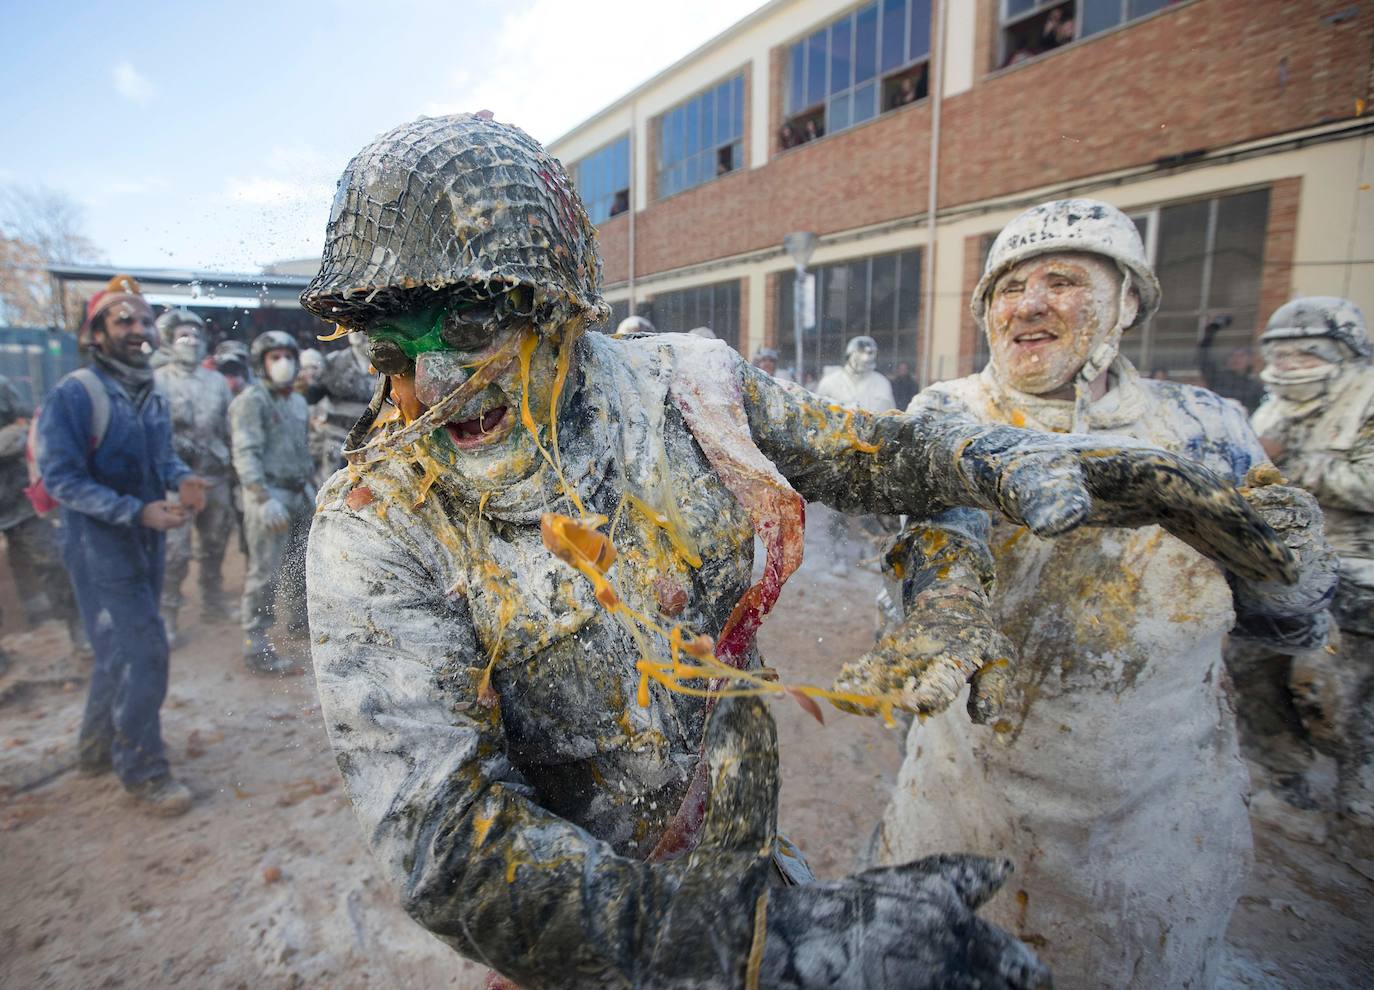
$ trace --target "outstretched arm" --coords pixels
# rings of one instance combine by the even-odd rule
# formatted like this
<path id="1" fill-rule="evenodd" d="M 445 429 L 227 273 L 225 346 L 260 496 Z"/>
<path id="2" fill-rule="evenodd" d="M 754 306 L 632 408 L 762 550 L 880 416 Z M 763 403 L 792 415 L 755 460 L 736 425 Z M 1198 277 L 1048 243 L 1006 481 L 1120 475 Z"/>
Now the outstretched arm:
<path id="1" fill-rule="evenodd" d="M 805 498 L 820 500 L 842 510 L 909 514 L 922 518 L 959 506 L 994 510 L 1041 536 L 1056 536 L 1083 524 L 1135 527 L 1156 523 L 1234 573 L 1256 580 L 1296 580 L 1297 566 L 1292 553 L 1229 484 L 1199 463 L 1128 439 L 1046 433 L 978 424 L 950 410 L 919 410 L 909 415 L 874 416 L 829 405 L 799 389 L 786 387 L 739 361 L 744 403 L 755 442 Z"/>

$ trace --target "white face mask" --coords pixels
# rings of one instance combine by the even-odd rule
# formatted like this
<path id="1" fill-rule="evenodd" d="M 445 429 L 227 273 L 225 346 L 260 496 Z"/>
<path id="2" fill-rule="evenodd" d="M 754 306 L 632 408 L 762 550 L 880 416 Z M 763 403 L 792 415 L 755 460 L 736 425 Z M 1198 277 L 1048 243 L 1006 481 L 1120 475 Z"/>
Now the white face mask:
<path id="1" fill-rule="evenodd" d="M 866 348 L 859 348 L 850 354 L 847 362 L 851 371 L 857 375 L 867 374 L 873 371 L 876 367 L 877 356 L 876 351 Z"/>
<path id="2" fill-rule="evenodd" d="M 295 360 L 290 358 L 278 358 L 267 365 L 267 376 L 272 383 L 278 386 L 285 386 L 293 382 L 297 375 L 297 365 Z"/>
<path id="3" fill-rule="evenodd" d="M 174 341 L 171 348 L 174 360 L 181 366 L 192 367 L 198 364 L 204 356 L 205 351 L 203 345 L 197 338 L 190 336 L 185 336 Z"/>
<path id="4" fill-rule="evenodd" d="M 1314 367 L 1281 371 L 1268 366 L 1260 373 L 1260 378 L 1276 396 L 1285 400 L 1298 403 L 1312 401 L 1325 395 L 1332 381 L 1340 371 L 1339 365 L 1326 363 Z"/>

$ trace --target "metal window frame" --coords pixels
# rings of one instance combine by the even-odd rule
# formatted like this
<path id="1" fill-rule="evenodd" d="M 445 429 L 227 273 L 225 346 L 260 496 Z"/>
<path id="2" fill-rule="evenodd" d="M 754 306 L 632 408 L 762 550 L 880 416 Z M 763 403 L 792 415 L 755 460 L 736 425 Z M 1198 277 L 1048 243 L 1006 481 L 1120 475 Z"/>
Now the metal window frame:
<path id="1" fill-rule="evenodd" d="M 734 146 L 742 143 L 744 135 L 744 106 L 743 67 L 704 86 L 685 99 L 661 111 L 654 119 L 659 133 L 658 147 L 655 158 L 656 174 L 655 200 L 661 200 L 706 184 L 721 177 L 715 171 L 715 161 L 722 148 L 730 148 L 732 163 L 735 157 Z M 712 141 L 716 138 L 716 112 L 714 94 L 723 83 L 729 83 L 730 99 L 734 102 L 735 80 L 739 80 L 739 104 L 737 117 L 731 130 L 739 132 L 728 141 L 718 142 L 707 148 L 701 148 L 689 155 L 684 142 L 682 157 L 665 165 L 665 124 L 672 114 L 712 94 L 711 123 Z M 685 166 L 694 159 L 699 164 L 704 161 L 710 164 L 706 176 L 690 183 L 686 182 L 685 171 L 681 185 L 665 192 L 665 176 L 678 166 Z"/>
<path id="2" fill-rule="evenodd" d="M 697 326 L 709 326 L 714 332 L 720 333 L 715 324 L 719 323 L 718 308 L 723 317 L 727 302 L 733 303 L 732 314 L 727 326 L 734 338 L 726 341 L 738 351 L 741 344 L 741 304 L 740 279 L 728 279 L 721 281 L 688 286 L 659 293 L 648 300 L 656 323 L 666 326 L 670 321 L 664 317 L 663 304 L 670 301 L 679 312 L 685 312 L 690 300 L 695 301 L 699 311 L 703 303 L 708 316 L 691 327 L 681 327 L 678 332 L 687 332 Z"/>
<path id="3" fill-rule="evenodd" d="M 823 95 L 820 101 L 790 108 L 785 101 L 790 98 L 790 92 L 785 95 L 784 106 L 786 110 L 784 122 L 821 109 L 825 136 L 845 131 L 856 125 L 853 121 L 853 98 L 858 90 L 871 83 L 875 88 L 873 113 L 858 124 L 866 123 L 885 114 L 882 98 L 883 84 L 889 78 L 903 74 L 930 60 L 930 51 L 917 58 L 910 57 L 911 51 L 915 0 L 903 0 L 904 31 L 903 36 L 903 61 L 891 69 L 883 71 L 881 65 L 881 48 L 886 14 L 882 0 L 871 0 L 878 15 L 875 40 L 877 49 L 875 75 L 862 83 L 854 82 L 839 92 L 831 94 L 831 53 L 833 30 L 842 20 L 850 23 L 849 62 L 852 80 L 856 63 L 858 33 L 857 18 L 859 11 L 870 4 L 862 3 L 825 24 L 823 28 L 811 30 L 788 45 L 788 64 L 785 68 L 785 74 L 790 88 L 792 46 L 799 46 L 803 57 L 802 96 L 804 100 L 812 70 L 809 39 L 822 30 L 826 37 L 822 85 Z M 848 97 L 851 106 L 850 123 L 838 128 L 832 127 L 831 108 L 835 101 Z"/>
<path id="4" fill-rule="evenodd" d="M 623 140 L 626 146 L 627 166 L 627 176 L 629 171 L 628 164 L 630 134 L 627 132 L 607 142 L 580 158 L 573 166 L 575 186 L 579 196 L 588 210 L 588 214 L 594 224 L 599 224 L 610 218 L 609 209 L 614 203 L 616 194 L 622 190 L 608 187 L 600 196 L 590 196 L 584 187 L 583 176 L 584 167 L 601 155 L 611 152 Z M 596 202 L 604 199 L 606 203 L 607 215 L 600 220 L 595 219 L 596 211 L 593 207 Z M 628 193 L 631 187 L 627 186 L 624 190 Z"/>
<path id="5" fill-rule="evenodd" d="M 804 362 L 814 361 L 816 375 L 820 374 L 824 366 L 822 359 L 823 342 L 828 338 L 823 325 L 828 293 L 825 273 L 829 270 L 848 267 L 857 262 L 864 262 L 864 306 L 866 330 L 862 331 L 876 340 L 881 352 L 885 341 L 890 352 L 900 353 L 900 343 L 908 333 L 919 349 L 921 326 L 921 311 L 926 302 L 920 297 L 923 246 L 915 245 L 906 248 L 844 258 L 811 267 L 808 272 L 816 278 L 816 312 L 818 317 L 813 346 L 808 349 Z M 891 324 L 892 329 L 880 332 L 881 339 L 873 332 L 873 278 L 874 260 L 891 256 L 894 260 Z M 903 272 L 902 257 L 909 254 L 916 255 L 917 301 L 915 321 L 911 326 L 903 326 L 899 318 L 903 288 Z M 796 291 L 794 281 L 785 277 L 778 280 L 778 299 L 780 319 L 794 319 L 793 307 L 784 305 L 791 301 L 785 294 Z M 846 279 L 846 311 L 849 304 L 848 293 L 853 290 Z M 779 323 L 779 335 L 792 329 L 790 324 L 783 326 Z M 915 354 L 900 359 L 915 361 Z M 806 367 L 798 371 L 799 380 Z M 843 339 L 838 352 L 843 354 Z M 855 329 L 850 335 L 859 333 Z"/>

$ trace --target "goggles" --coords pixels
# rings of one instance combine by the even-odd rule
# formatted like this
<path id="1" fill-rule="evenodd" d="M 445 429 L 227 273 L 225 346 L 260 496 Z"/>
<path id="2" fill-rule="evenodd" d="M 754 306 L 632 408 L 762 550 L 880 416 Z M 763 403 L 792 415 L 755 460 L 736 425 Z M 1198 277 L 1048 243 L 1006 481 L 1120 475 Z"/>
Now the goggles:
<path id="1" fill-rule="evenodd" d="M 452 299 L 428 319 L 428 328 L 418 335 L 384 322 L 367 332 L 370 359 L 376 370 L 385 375 L 404 375 L 412 371 L 421 354 L 445 351 L 473 353 L 483 350 L 515 319 L 525 323 L 532 317 L 527 313 L 529 293 L 513 290 L 491 299 L 466 300 Z"/>

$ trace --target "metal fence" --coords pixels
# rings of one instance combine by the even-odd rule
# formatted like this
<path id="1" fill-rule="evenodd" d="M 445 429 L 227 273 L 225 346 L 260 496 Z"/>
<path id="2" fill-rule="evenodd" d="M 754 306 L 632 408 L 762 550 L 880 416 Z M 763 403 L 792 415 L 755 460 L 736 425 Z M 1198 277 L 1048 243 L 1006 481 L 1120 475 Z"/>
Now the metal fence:
<path id="1" fill-rule="evenodd" d="M 0 375 L 5 375 L 30 405 L 39 402 L 64 374 L 78 367 L 81 363 L 75 337 L 71 334 L 39 328 L 0 327 Z"/>

